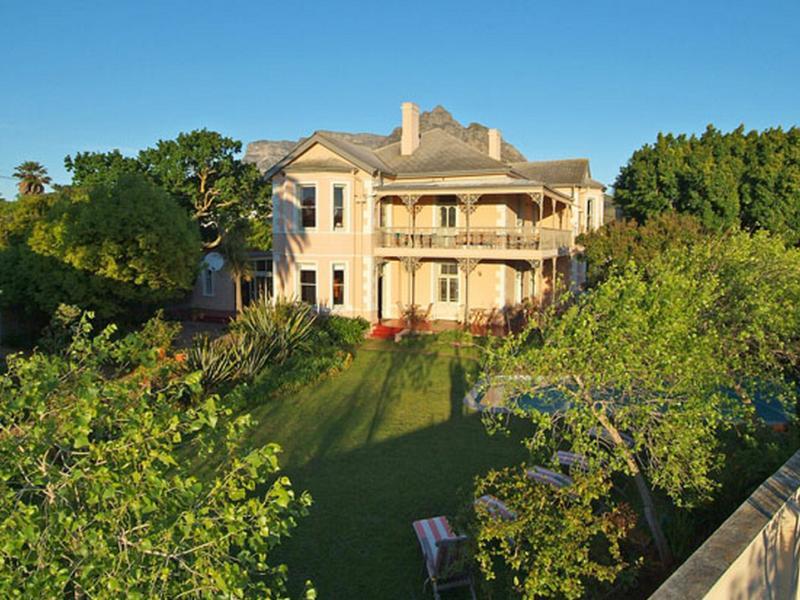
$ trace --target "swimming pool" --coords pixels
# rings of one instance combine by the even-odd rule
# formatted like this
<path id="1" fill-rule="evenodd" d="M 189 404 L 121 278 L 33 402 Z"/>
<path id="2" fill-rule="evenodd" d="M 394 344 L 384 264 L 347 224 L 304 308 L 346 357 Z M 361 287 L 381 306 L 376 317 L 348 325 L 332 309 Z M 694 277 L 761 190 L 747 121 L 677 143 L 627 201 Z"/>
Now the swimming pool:
<path id="1" fill-rule="evenodd" d="M 492 383 L 482 379 L 468 392 L 464 399 L 465 406 L 474 411 L 496 414 L 508 414 L 518 409 L 526 411 L 534 410 L 550 414 L 565 410 L 570 404 L 555 387 L 542 390 L 535 394 L 523 391 L 517 394 L 512 393 L 514 388 L 523 389 L 530 378 L 521 377 L 498 377 Z M 758 394 L 754 400 L 757 415 L 770 427 L 782 427 L 788 424 L 795 411 L 789 410 L 777 399 Z M 508 392 L 509 387 L 512 391 Z"/>
<path id="2" fill-rule="evenodd" d="M 471 410 L 496 414 L 506 414 L 520 408 L 526 411 L 535 410 L 552 414 L 567 407 L 568 403 L 557 389 L 553 388 L 541 391 L 534 395 L 529 392 L 521 391 L 517 394 L 513 393 L 513 388 L 524 388 L 529 379 L 522 377 L 498 377 L 491 384 L 484 380 L 478 382 L 467 394 L 464 399 L 464 404 Z M 512 391 L 507 390 L 512 387 Z"/>

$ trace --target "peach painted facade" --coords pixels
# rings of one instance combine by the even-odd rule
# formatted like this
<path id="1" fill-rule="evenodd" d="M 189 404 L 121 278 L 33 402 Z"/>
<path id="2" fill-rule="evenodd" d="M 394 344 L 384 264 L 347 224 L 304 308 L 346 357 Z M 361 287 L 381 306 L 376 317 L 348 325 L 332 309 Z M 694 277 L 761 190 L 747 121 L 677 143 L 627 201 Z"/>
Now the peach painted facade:
<path id="1" fill-rule="evenodd" d="M 273 184 L 273 239 L 274 289 L 276 296 L 299 297 L 340 315 L 365 317 L 372 322 L 397 317 L 411 304 L 432 318 L 463 321 L 476 311 L 500 311 L 530 300 L 543 301 L 553 292 L 555 278 L 570 287 L 581 283 L 582 273 L 576 264 L 575 236 L 586 228 L 602 224 L 602 185 L 592 181 L 585 185 L 553 186 L 523 177 L 499 159 L 499 132 L 490 129 L 485 155 L 438 129 L 419 134 L 418 108 L 403 104 L 403 140 L 395 144 L 372 150 L 318 133 L 300 143 L 290 154 L 267 173 Z M 593 214 L 587 222 L 587 203 Z"/>

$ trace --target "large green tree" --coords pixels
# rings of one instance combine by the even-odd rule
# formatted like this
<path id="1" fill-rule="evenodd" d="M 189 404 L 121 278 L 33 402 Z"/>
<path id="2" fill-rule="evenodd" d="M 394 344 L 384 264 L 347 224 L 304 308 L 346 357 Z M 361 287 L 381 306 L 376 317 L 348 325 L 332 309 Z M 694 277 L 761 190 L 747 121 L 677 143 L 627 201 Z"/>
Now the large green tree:
<path id="1" fill-rule="evenodd" d="M 526 440 L 532 464 L 553 465 L 555 450 L 566 450 L 584 456 L 589 472 L 604 480 L 629 480 L 637 492 L 642 513 L 662 562 L 668 565 L 673 558 L 659 515 L 658 496 L 687 507 L 709 498 L 716 488 L 715 473 L 723 459 L 717 433 L 735 425 L 743 427 L 755 421 L 753 400 L 760 393 L 769 393 L 788 402 L 798 393 L 789 376 L 800 359 L 800 250 L 787 248 L 778 237 L 739 233 L 715 237 L 685 248 L 669 250 L 645 265 L 630 263 L 572 304 L 545 318 L 538 329 L 509 339 L 488 363 L 491 376 L 506 375 L 506 390 L 510 397 L 524 391 L 538 398 L 551 411 L 516 411 L 535 425 L 535 433 Z M 552 592 L 553 579 L 545 562 L 553 556 L 530 552 L 521 562 L 515 546 L 531 547 L 537 542 L 516 537 L 514 546 L 487 544 L 479 549 L 483 562 L 498 558 L 510 566 L 528 597 Z M 524 481 L 517 473 L 520 484 L 498 487 L 513 510 L 526 510 L 530 503 Z M 589 561 L 561 562 L 557 564 L 568 576 L 564 581 L 596 577 Z M 513 522 L 503 526 L 492 524 L 495 542 L 505 534 L 516 535 Z M 575 471 L 577 502 L 585 502 L 584 475 Z M 581 590 L 561 588 L 562 592 L 576 597 Z M 614 496 L 608 496 L 607 506 L 613 506 Z"/>
<path id="2" fill-rule="evenodd" d="M 124 156 L 118 149 L 107 152 L 79 152 L 74 156 L 67 156 L 64 160 L 65 168 L 72 173 L 72 186 L 89 186 L 101 183 L 112 183 L 125 173 L 140 173 L 144 171 L 136 158 Z"/>
<path id="3" fill-rule="evenodd" d="M 200 228 L 205 247 L 211 248 L 220 244 L 227 230 L 239 227 L 242 221 L 248 223 L 250 234 L 248 239 L 251 246 L 267 249 L 271 243 L 269 223 L 271 215 L 271 190 L 255 166 L 244 162 L 237 155 L 241 152 L 242 142 L 205 129 L 180 134 L 173 140 L 159 140 L 154 147 L 143 150 L 135 158 L 123 156 L 117 149 L 106 153 L 79 153 L 65 158 L 65 166 L 73 175 L 73 185 L 82 185 L 115 179 L 124 173 L 141 172 L 177 199 Z"/>
<path id="4" fill-rule="evenodd" d="M 606 280 L 610 274 L 626 265 L 630 260 L 643 266 L 672 249 L 685 248 L 696 243 L 705 241 L 710 232 L 704 227 L 699 219 L 694 216 L 669 210 L 658 214 L 641 224 L 633 220 L 624 220 L 614 221 L 601 228 L 581 235 L 578 239 L 578 243 L 584 246 L 584 258 L 587 263 L 587 284 L 592 287 Z"/>
<path id="5" fill-rule="evenodd" d="M 620 172 L 615 184 L 615 201 L 627 216 L 641 222 L 668 209 L 696 215 L 708 228 L 721 229 L 740 226 L 751 231 L 765 229 L 781 235 L 792 245 L 800 241 L 800 129 L 794 128 L 785 131 L 780 128 L 745 133 L 743 126 L 725 134 L 710 125 L 701 136 L 659 134 L 655 142 L 636 150 Z"/>
<path id="6" fill-rule="evenodd" d="M 0 212 L 0 218 L 6 225 L 0 236 L 0 305 L 51 314 L 61 302 L 95 310 L 105 319 L 133 309 L 140 309 L 178 297 L 193 285 L 201 248 L 198 232 L 182 208 L 168 194 L 139 175 L 124 175 L 114 182 L 80 189 L 63 190 L 52 194 L 24 197 Z"/>
<path id="7" fill-rule="evenodd" d="M 94 337 L 86 317 L 73 328 L 78 334 L 60 355 L 12 356 L 7 374 L 0 376 L 0 578 L 0 596 L 7 598 L 286 598 L 287 569 L 274 561 L 274 549 L 306 512 L 311 498 L 295 494 L 288 479 L 279 474 L 277 445 L 240 448 L 244 433 L 252 424 L 247 416 L 234 417 L 218 398 L 205 395 L 198 385 L 199 374 L 186 372 L 180 359 L 138 334 L 112 343 L 113 326 Z M 184 407 L 189 398 L 197 408 Z"/>

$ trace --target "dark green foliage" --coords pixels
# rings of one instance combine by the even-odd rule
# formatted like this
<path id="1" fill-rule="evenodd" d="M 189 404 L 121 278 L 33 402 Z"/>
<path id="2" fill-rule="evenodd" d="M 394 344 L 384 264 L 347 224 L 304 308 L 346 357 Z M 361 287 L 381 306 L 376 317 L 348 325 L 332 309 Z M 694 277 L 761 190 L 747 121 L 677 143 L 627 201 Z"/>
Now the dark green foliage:
<path id="1" fill-rule="evenodd" d="M 175 292 L 188 290 L 194 282 L 201 251 L 196 230 L 170 196 L 139 175 L 123 175 L 115 183 L 90 187 L 85 193 L 64 194 L 54 202 L 45 220 L 35 223 L 28 242 L 34 252 L 56 258 L 67 265 L 120 283 L 146 287 L 157 301 L 175 297 Z"/>
<path id="2" fill-rule="evenodd" d="M 116 343 L 114 357 L 116 362 L 123 366 L 141 364 L 152 365 L 167 354 L 180 332 L 182 326 L 178 323 L 164 320 L 163 311 L 159 311 L 143 325 L 139 330 L 124 336 Z M 179 358 L 184 359 L 185 355 L 181 354 Z"/>
<path id="3" fill-rule="evenodd" d="M 363 341 L 370 324 L 360 317 L 355 319 L 333 315 L 325 315 L 317 318 L 302 351 L 293 353 L 284 363 L 271 363 L 254 379 L 252 389 L 247 394 L 249 398 L 260 401 L 274 397 L 278 392 L 286 393 L 348 368 L 352 360 L 354 351 Z"/>
<path id="4" fill-rule="evenodd" d="M 322 328 L 330 337 L 333 344 L 346 348 L 355 348 L 362 342 L 370 328 L 369 322 L 361 317 L 355 318 L 349 318 L 336 315 L 328 315 L 320 319 Z"/>
<path id="5" fill-rule="evenodd" d="M 142 174 L 170 194 L 199 225 L 205 242 L 210 245 L 219 244 L 221 234 L 242 221 L 248 222 L 248 240 L 254 248 L 268 249 L 271 244 L 271 230 L 269 226 L 271 211 L 271 193 L 269 184 L 264 181 L 255 165 L 245 163 L 235 156 L 241 151 L 241 142 L 206 129 L 201 129 L 179 134 L 175 140 L 159 140 L 155 147 L 142 150 L 137 157 L 125 157 L 117 150 L 105 153 L 79 153 L 65 158 L 65 167 L 73 173 L 73 185 L 82 186 L 113 182 L 127 174 L 135 173 Z"/>
<path id="6" fill-rule="evenodd" d="M 706 238 L 708 232 L 696 217 L 670 210 L 656 215 L 641 225 L 632 220 L 614 221 L 594 231 L 581 235 L 577 242 L 585 247 L 584 255 L 588 264 L 587 275 L 587 283 L 591 287 L 605 281 L 611 273 L 622 267 L 630 261 L 640 265 L 645 265 L 658 258 L 671 249 L 685 248 Z"/>
<path id="7" fill-rule="evenodd" d="M 121 152 L 116 149 L 105 153 L 97 152 L 79 152 L 73 157 L 67 156 L 64 161 L 66 170 L 72 172 L 72 185 L 82 187 L 103 184 L 113 184 L 121 175 L 135 173 L 143 173 L 143 168 L 137 159 L 123 156 Z"/>
<path id="8" fill-rule="evenodd" d="M 793 428 L 786 432 L 776 432 L 764 426 L 743 434 L 728 432 L 721 436 L 721 446 L 725 456 L 725 465 L 718 475 L 719 490 L 712 501 L 690 510 L 673 510 L 665 515 L 665 532 L 675 552 L 677 558 L 681 561 L 687 558 L 752 494 L 754 490 L 779 469 L 797 450 L 797 431 Z"/>
<path id="9" fill-rule="evenodd" d="M 61 355 L 12 356 L 7 374 L 0 376 L 0 588 L 2 598 L 165 598 L 198 597 L 285 598 L 286 568 L 274 562 L 273 552 L 306 512 L 311 500 L 307 494 L 295 495 L 288 478 L 278 474 L 278 448 L 275 444 L 242 445 L 252 419 L 219 408 L 218 399 L 199 388 L 197 373 L 187 373 L 179 359 L 153 349 L 158 359 L 135 364 L 119 364 L 120 346 L 112 340 L 113 326 L 94 336 L 87 316 L 73 324 L 76 336 Z M 191 474 L 197 459 L 212 467 L 202 479 Z M 183 409 L 179 405 L 188 394 L 196 399 L 197 408 Z M 161 325 L 154 325 L 148 335 L 162 337 Z M 145 339 L 128 346 L 141 346 Z"/>
<path id="10" fill-rule="evenodd" d="M 701 136 L 659 134 L 655 143 L 646 145 L 636 151 L 621 171 L 615 183 L 615 203 L 622 207 L 624 214 L 641 222 L 670 209 L 697 216 L 706 227 L 720 229 L 740 226 L 751 231 L 765 229 L 780 235 L 791 245 L 800 241 L 800 129 L 794 127 L 785 132 L 780 128 L 745 133 L 743 126 L 726 134 L 709 125 Z"/>
<path id="11" fill-rule="evenodd" d="M 51 315 L 61 303 L 95 310 L 100 318 L 108 318 L 132 311 L 146 313 L 150 306 L 179 296 L 193 285 L 201 248 L 199 235 L 189 219 L 172 198 L 139 175 L 123 175 L 116 182 L 78 190 L 62 190 L 52 194 L 26 197 L 0 209 L 0 305 L 29 313 Z"/>
<path id="12" fill-rule="evenodd" d="M 554 309 L 537 322 L 539 343 L 531 344 L 527 334 L 510 337 L 490 355 L 489 374 L 506 376 L 505 392 L 512 396 L 522 390 L 546 403 L 558 399 L 552 412 L 516 408 L 514 413 L 532 423 L 536 432 L 525 441 L 533 464 L 550 465 L 555 450 L 568 450 L 585 456 L 589 472 L 605 473 L 610 480 L 635 485 L 641 504 L 642 522 L 646 523 L 662 564 L 669 566 L 672 554 L 663 530 L 657 496 L 679 508 L 703 506 L 719 493 L 718 475 L 725 457 L 719 434 L 734 429 L 747 432 L 755 422 L 753 399 L 760 388 L 791 406 L 797 399 L 797 389 L 789 377 L 800 361 L 800 249 L 788 248 L 777 235 L 737 233 L 710 236 L 685 248 L 672 248 L 645 264 L 628 263 L 561 311 Z M 549 578 L 548 556 L 530 553 L 522 564 L 514 547 L 494 548 L 481 549 L 481 560 L 502 559 L 509 568 L 521 574 L 519 587 L 529 597 L 554 592 L 554 584 L 566 595 L 579 593 L 566 587 L 568 583 L 596 577 L 589 562 L 561 563 L 558 568 L 570 571 L 569 577 Z M 524 489 L 505 499 L 513 506 L 525 504 Z M 601 443 L 593 433 L 602 432 L 607 441 Z M 613 507 L 614 495 L 606 500 Z"/>
<path id="13" fill-rule="evenodd" d="M 291 356 L 306 349 L 316 317 L 309 305 L 295 302 L 280 301 L 274 304 L 270 301 L 264 300 L 247 307 L 231 325 L 231 333 L 214 340 L 204 336 L 196 340 L 188 354 L 188 362 L 191 368 L 201 372 L 205 387 L 214 387 L 225 383 L 250 380 L 262 371 L 267 365 L 280 366 Z"/>

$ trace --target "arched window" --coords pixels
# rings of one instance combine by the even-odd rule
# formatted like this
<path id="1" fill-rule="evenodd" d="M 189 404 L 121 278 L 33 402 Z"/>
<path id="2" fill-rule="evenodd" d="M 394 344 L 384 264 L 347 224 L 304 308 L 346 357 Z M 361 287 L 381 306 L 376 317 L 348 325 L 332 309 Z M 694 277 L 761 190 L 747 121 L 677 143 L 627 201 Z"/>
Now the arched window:
<path id="1" fill-rule="evenodd" d="M 455 200 L 447 199 L 438 200 L 439 208 L 439 227 L 448 228 L 454 228 L 457 224 L 457 208 Z"/>

